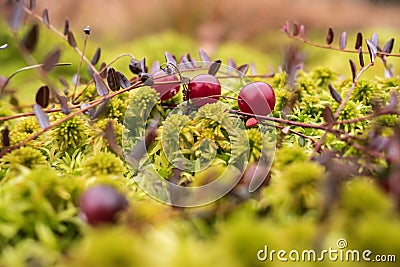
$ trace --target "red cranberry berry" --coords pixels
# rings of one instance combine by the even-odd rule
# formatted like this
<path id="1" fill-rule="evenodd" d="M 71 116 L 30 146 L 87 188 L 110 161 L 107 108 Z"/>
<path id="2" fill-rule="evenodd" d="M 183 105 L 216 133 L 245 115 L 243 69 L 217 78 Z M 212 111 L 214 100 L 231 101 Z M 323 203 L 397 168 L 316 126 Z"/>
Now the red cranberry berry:
<path id="1" fill-rule="evenodd" d="M 180 85 L 179 80 L 177 76 L 173 74 L 169 75 L 162 70 L 155 72 L 152 76 L 155 83 L 152 87 L 153 88 L 160 94 L 162 102 L 170 99 L 176 95 L 179 91 L 180 89 Z"/>
<path id="2" fill-rule="evenodd" d="M 110 223 L 115 222 L 117 213 L 127 208 L 128 204 L 126 198 L 112 187 L 103 185 L 99 185 L 91 188 L 84 192 L 80 200 L 80 207 L 85 219 L 88 223 L 92 225 L 96 225 L 104 223 Z"/>
<path id="3" fill-rule="evenodd" d="M 196 76 L 190 81 L 189 86 L 189 98 L 197 105 L 202 106 L 206 104 L 209 104 L 217 102 L 221 93 L 221 86 L 219 80 L 215 76 L 208 74 L 201 74 Z M 217 97 L 211 97 L 215 95 Z"/>
<path id="4" fill-rule="evenodd" d="M 239 108 L 242 112 L 249 113 L 256 115 L 266 116 L 271 113 L 275 106 L 276 100 L 274 91 L 270 85 L 266 83 L 262 82 L 252 82 L 243 87 L 240 92 L 238 96 L 238 104 Z"/>

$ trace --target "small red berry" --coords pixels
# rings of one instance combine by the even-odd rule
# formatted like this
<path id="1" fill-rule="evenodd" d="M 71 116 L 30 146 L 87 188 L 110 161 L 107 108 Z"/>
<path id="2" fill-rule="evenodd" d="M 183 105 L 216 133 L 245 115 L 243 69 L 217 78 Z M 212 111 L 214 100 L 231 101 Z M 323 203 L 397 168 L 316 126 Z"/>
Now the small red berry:
<path id="1" fill-rule="evenodd" d="M 154 89 L 159 93 L 162 101 L 165 101 L 170 99 L 176 95 L 178 93 L 180 89 L 180 85 L 178 77 L 174 74 L 170 75 L 161 70 L 160 71 L 153 73 L 152 76 L 155 83 L 152 87 Z"/>
<path id="2" fill-rule="evenodd" d="M 117 192 L 114 188 L 109 186 L 99 185 L 91 188 L 84 192 L 80 200 L 80 207 L 85 219 L 88 223 L 92 225 L 96 225 L 104 223 L 110 223 L 115 222 L 117 213 L 127 208 L 128 203 L 125 197 L 121 194 Z"/>
<path id="3" fill-rule="evenodd" d="M 201 74 L 196 76 L 190 81 L 189 86 L 189 99 L 192 99 L 195 104 L 200 106 L 217 102 L 221 93 L 221 86 L 219 80 L 215 76 L 208 74 Z M 211 97 L 215 95 L 217 97 Z M 196 98 L 201 98 L 197 100 Z"/>
<path id="4" fill-rule="evenodd" d="M 239 109 L 243 112 L 252 114 L 257 115 L 265 116 L 271 113 L 272 110 L 274 109 L 276 100 L 274 91 L 270 85 L 266 83 L 262 82 L 252 82 L 243 87 L 240 92 L 238 96 L 238 103 Z"/>

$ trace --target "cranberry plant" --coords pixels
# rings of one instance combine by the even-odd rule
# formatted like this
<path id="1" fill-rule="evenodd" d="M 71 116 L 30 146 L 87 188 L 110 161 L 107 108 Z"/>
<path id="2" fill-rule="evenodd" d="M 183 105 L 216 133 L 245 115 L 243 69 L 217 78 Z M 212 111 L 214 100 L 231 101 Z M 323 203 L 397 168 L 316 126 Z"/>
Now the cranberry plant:
<path id="1" fill-rule="evenodd" d="M 20 54 L 27 65 L 7 76 L 0 76 L 0 122 L 2 139 L 0 157 L 0 266 L 175 266 L 179 265 L 211 266 L 262 266 L 256 254 L 266 244 L 275 249 L 322 249 L 334 246 L 331 241 L 345 237 L 353 249 L 371 249 L 375 254 L 399 256 L 400 162 L 399 79 L 389 59 L 395 60 L 400 54 L 393 53 L 394 37 L 381 46 L 377 33 L 364 40 L 361 32 L 357 34 L 354 49 L 348 49 L 347 33 L 341 33 L 338 46 L 334 46 L 334 30 L 330 27 L 324 44 L 308 40 L 304 25 L 285 23 L 282 28 L 284 34 L 298 42 L 334 53 L 356 54 L 358 60 L 349 59 L 349 73 L 341 76 L 331 68 L 320 66 L 307 72 L 301 52 L 294 42 L 285 53 L 283 65 L 270 73 L 258 73 L 252 63 L 238 66 L 232 57 L 225 64 L 200 48 L 198 58 L 187 53 L 179 57 L 164 51 L 165 62 L 148 62 L 146 58 L 138 59 L 131 54 L 123 54 L 108 62 L 101 62 L 102 51 L 99 47 L 90 59 L 86 53 L 92 31 L 89 25 L 81 31 L 73 31 L 67 18 L 61 31 L 51 24 L 49 10 L 35 10 L 35 1 L 9 1 L 9 27 Z M 230 190 L 212 201 L 198 202 L 204 195 L 195 195 L 194 208 L 179 201 L 187 195 L 178 193 L 177 187 L 190 190 L 214 183 L 220 177 L 224 177 L 217 187 Z M 20 89 L 13 86 L 13 78 L 23 72 L 36 72 L 35 78 L 43 82 L 29 105 L 21 104 Z M 68 47 L 51 49 L 42 61 L 34 56 L 41 30 L 48 30 Z M 377 64 L 383 64 L 385 71 L 382 78 L 364 79 L 362 75 Z M 64 49 L 73 51 L 77 63 L 59 62 Z M 129 73 L 119 70 L 115 64 L 127 58 Z M 8 53 L 11 45 L 0 43 L 0 53 Z M 75 37 L 78 33 L 85 37 L 81 46 Z M 171 204 L 163 206 L 152 198 Z"/>

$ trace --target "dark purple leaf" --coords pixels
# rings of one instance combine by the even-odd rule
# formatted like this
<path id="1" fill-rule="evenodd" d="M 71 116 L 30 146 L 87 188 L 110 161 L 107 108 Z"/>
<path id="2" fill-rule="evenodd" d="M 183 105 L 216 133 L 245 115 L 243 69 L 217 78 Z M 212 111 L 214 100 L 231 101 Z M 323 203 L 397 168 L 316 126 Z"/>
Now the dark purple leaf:
<path id="1" fill-rule="evenodd" d="M 239 74 L 240 77 L 244 77 L 246 74 L 249 68 L 249 65 L 248 64 L 244 64 L 240 66 L 236 69 L 238 70 Z"/>
<path id="2" fill-rule="evenodd" d="M 188 60 L 187 55 L 183 54 L 185 55 L 182 55 L 179 62 L 180 66 L 182 66 L 182 64 L 185 68 L 186 69 L 190 69 L 194 68 L 194 67 L 190 61 Z"/>
<path id="3" fill-rule="evenodd" d="M 136 59 L 132 58 L 129 65 L 129 68 L 133 74 L 137 74 L 138 75 L 143 72 L 143 70 L 141 66 L 141 62 Z"/>
<path id="4" fill-rule="evenodd" d="M 323 114 L 322 114 L 324 119 L 328 124 L 332 124 L 336 121 L 334 117 L 333 113 L 330 107 L 328 106 L 327 105 L 324 109 Z"/>
<path id="5" fill-rule="evenodd" d="M 370 59 L 372 63 L 374 62 L 378 51 L 377 47 L 371 40 L 367 39 L 366 39 L 367 45 L 369 51 Z"/>
<path id="6" fill-rule="evenodd" d="M 293 36 L 295 36 L 299 35 L 300 31 L 300 28 L 298 22 L 295 21 L 293 24 Z"/>
<path id="7" fill-rule="evenodd" d="M 50 96 L 50 90 L 48 86 L 46 85 L 44 85 L 39 88 L 36 94 L 35 100 L 36 98 L 36 103 L 42 107 L 42 108 L 46 108 L 49 104 Z"/>
<path id="8" fill-rule="evenodd" d="M 60 48 L 56 48 L 47 55 L 44 60 L 43 63 L 42 67 L 41 67 L 44 72 L 49 72 L 53 69 L 55 64 L 57 64 L 60 58 L 61 54 L 61 50 Z"/>
<path id="9" fill-rule="evenodd" d="M 9 18 L 9 24 L 12 31 L 16 32 L 20 28 L 22 21 L 24 17 L 24 9 L 23 11 L 24 5 L 24 1 L 22 0 L 18 0 L 13 3 L 11 14 Z"/>
<path id="10" fill-rule="evenodd" d="M 69 23 L 69 19 L 67 18 L 66 17 L 65 21 L 63 34 L 65 35 L 63 36 L 67 36 L 70 30 Z"/>
<path id="11" fill-rule="evenodd" d="M 87 71 L 89 75 L 89 77 L 93 77 L 94 71 L 91 66 L 88 65 L 86 68 L 87 68 Z"/>
<path id="12" fill-rule="evenodd" d="M 186 55 L 188 60 L 189 60 L 189 63 L 190 61 L 193 67 L 194 68 L 195 68 L 199 67 L 197 63 L 197 60 L 191 57 L 190 53 L 186 53 L 188 54 Z"/>
<path id="13" fill-rule="evenodd" d="M 146 64 L 146 59 L 144 58 L 142 58 L 141 62 L 141 66 L 142 72 L 148 73 L 148 68 Z"/>
<path id="14" fill-rule="evenodd" d="M 333 41 L 334 37 L 334 33 L 332 28 L 330 27 L 328 30 L 327 36 L 326 37 L 326 41 L 328 45 L 331 45 Z"/>
<path id="15" fill-rule="evenodd" d="M 155 61 L 152 66 L 151 69 L 151 74 L 153 74 L 159 71 L 160 71 L 160 63 L 159 61 Z"/>
<path id="16" fill-rule="evenodd" d="M 48 27 L 50 27 L 49 13 L 47 8 L 45 9 L 44 10 L 42 15 L 43 21 L 43 23 Z"/>
<path id="17" fill-rule="evenodd" d="M 96 87 L 97 92 L 99 96 L 106 96 L 109 92 L 109 90 L 107 86 L 101 77 L 98 73 L 94 73 L 94 75 L 93 76 Z"/>
<path id="18" fill-rule="evenodd" d="M 90 35 L 91 33 L 91 28 L 88 24 L 87 26 L 85 26 L 83 30 L 86 35 Z"/>
<path id="19" fill-rule="evenodd" d="M 229 58 L 228 61 L 228 66 L 227 71 L 229 75 L 233 70 L 236 70 L 237 66 L 235 61 L 231 58 Z"/>
<path id="20" fill-rule="evenodd" d="M 116 91 L 120 89 L 119 79 L 114 68 L 110 67 L 107 72 L 107 82 L 109 87 L 112 91 Z"/>
<path id="21" fill-rule="evenodd" d="M 282 29 L 285 33 L 289 35 L 290 28 L 290 24 L 289 21 L 286 21 L 285 24 L 282 25 Z"/>
<path id="22" fill-rule="evenodd" d="M 375 33 L 373 33 L 371 37 L 371 41 L 375 44 L 376 48 L 379 44 L 379 39 L 377 34 Z"/>
<path id="23" fill-rule="evenodd" d="M 52 94 L 56 97 L 61 107 L 61 109 L 62 113 L 68 115 L 71 111 L 70 107 L 68 105 L 68 98 L 66 96 L 62 95 L 61 96 L 56 92 L 58 91 L 52 90 Z"/>
<path id="24" fill-rule="evenodd" d="M 2 144 L 3 148 L 9 147 L 10 145 L 10 135 L 9 137 L 10 132 L 7 126 L 1 131 L 2 135 Z"/>
<path id="25" fill-rule="evenodd" d="M 363 33 L 359 32 L 358 31 L 356 39 L 355 48 L 357 50 L 362 46 L 363 38 L 362 34 Z"/>
<path id="26" fill-rule="evenodd" d="M 365 66 L 364 60 L 363 56 L 362 47 L 360 47 L 359 52 L 359 58 L 360 66 L 363 67 Z"/>
<path id="27" fill-rule="evenodd" d="M 351 67 L 352 77 L 352 81 L 355 82 L 356 77 L 356 73 L 357 69 L 355 64 L 353 60 L 349 59 L 350 67 Z"/>
<path id="28" fill-rule="evenodd" d="M 340 37 L 339 45 L 340 49 L 345 49 L 347 45 L 347 34 L 346 32 L 342 32 L 341 36 Z"/>
<path id="29" fill-rule="evenodd" d="M 171 64 L 175 66 L 176 66 L 177 63 L 176 60 L 173 55 L 168 52 L 166 52 L 164 53 L 166 61 L 167 64 Z"/>
<path id="30" fill-rule="evenodd" d="M 334 100 L 340 104 L 342 101 L 342 99 L 339 93 L 335 90 L 333 86 L 329 83 L 328 86 L 329 89 L 332 97 L 333 97 Z"/>
<path id="31" fill-rule="evenodd" d="M 94 115 L 95 110 L 92 108 L 87 109 L 89 105 L 88 103 L 82 103 L 80 107 L 80 110 L 84 110 L 83 113 L 83 114 L 88 115 L 91 117 Z"/>
<path id="32" fill-rule="evenodd" d="M 305 27 L 304 25 L 300 25 L 300 34 L 301 38 L 305 41 L 306 40 L 306 36 Z"/>
<path id="33" fill-rule="evenodd" d="M 91 61 L 92 66 L 93 65 L 96 65 L 99 61 L 101 54 L 101 49 L 102 48 L 98 47 Z"/>
<path id="34" fill-rule="evenodd" d="M 390 54 L 392 52 L 394 44 L 395 39 L 393 38 L 392 38 L 384 45 L 383 52 Z"/>
<path id="35" fill-rule="evenodd" d="M 32 10 L 36 8 L 36 1 L 34 0 L 30 0 L 30 2 L 29 9 Z"/>
<path id="36" fill-rule="evenodd" d="M 77 48 L 77 44 L 74 36 L 72 32 L 70 31 L 69 30 L 67 37 L 68 42 L 70 46 L 75 48 L 76 46 Z"/>
<path id="37" fill-rule="evenodd" d="M 215 61 L 210 65 L 208 70 L 208 74 L 213 75 L 215 76 L 219 70 L 219 69 L 221 65 L 221 60 L 217 60 Z"/>
<path id="38" fill-rule="evenodd" d="M 129 88 L 131 86 L 130 82 L 125 76 L 125 75 L 118 71 L 116 72 L 118 77 L 120 86 L 124 89 Z"/>
<path id="39" fill-rule="evenodd" d="M 38 42 L 39 32 L 39 28 L 38 24 L 34 24 L 27 33 L 22 40 L 22 44 L 29 52 L 33 52 Z"/>
<path id="40" fill-rule="evenodd" d="M 103 61 L 100 67 L 100 74 L 101 78 L 106 79 L 107 77 L 107 64 L 104 62 Z"/>
<path id="41" fill-rule="evenodd" d="M 210 57 L 209 56 L 205 51 L 205 50 L 201 48 L 199 51 L 200 58 L 203 63 L 207 66 L 208 66 L 211 61 Z"/>
<path id="42" fill-rule="evenodd" d="M 35 115 L 39 125 L 43 130 L 48 128 L 50 127 L 50 123 L 49 119 L 47 115 L 43 110 L 41 106 L 37 104 L 34 104 L 33 106 Z"/>
<path id="43" fill-rule="evenodd" d="M 95 110 L 91 115 L 91 120 L 95 120 L 101 117 L 102 114 L 104 113 L 109 102 L 109 99 L 107 99 L 107 100 L 100 104 L 99 104 Z"/>
<path id="44" fill-rule="evenodd" d="M 154 81 L 151 75 L 147 73 L 141 73 L 140 75 L 140 79 L 142 82 L 144 86 L 152 86 L 154 83 Z"/>
<path id="45" fill-rule="evenodd" d="M 122 155 L 122 150 L 120 146 L 118 144 L 115 131 L 112 120 L 108 120 L 106 127 L 103 134 L 103 138 L 107 141 L 109 147 L 112 151 L 118 155 Z"/>

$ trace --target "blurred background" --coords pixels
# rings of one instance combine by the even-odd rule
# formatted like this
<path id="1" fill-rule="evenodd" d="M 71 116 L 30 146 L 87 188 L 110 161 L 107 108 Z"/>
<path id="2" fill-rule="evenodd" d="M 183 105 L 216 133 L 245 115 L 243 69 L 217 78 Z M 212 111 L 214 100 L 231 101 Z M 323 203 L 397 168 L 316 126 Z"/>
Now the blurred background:
<path id="1" fill-rule="evenodd" d="M 199 48 L 205 49 L 214 59 L 217 57 L 225 61 L 230 57 L 234 58 L 239 65 L 253 61 L 259 71 L 268 71 L 272 67 L 276 70 L 278 65 L 282 63 L 282 52 L 292 41 L 282 33 L 281 27 L 287 20 L 296 21 L 305 25 L 307 38 L 318 43 L 324 43 L 328 27 L 332 27 L 336 35 L 333 45 L 337 46 L 340 33 L 346 30 L 348 38 L 348 47 L 353 47 L 357 32 L 362 31 L 365 38 L 369 38 L 374 31 L 378 34 L 381 47 L 389 39 L 397 36 L 400 25 L 400 0 L 267 0 L 205 0 L 201 1 L 189 0 L 113 0 L 83 0 L 79 1 L 67 0 L 37 0 L 36 12 L 41 15 L 44 8 L 48 8 L 51 23 L 62 32 L 65 18 L 69 19 L 70 25 L 78 41 L 78 45 L 82 47 L 84 35 L 82 31 L 84 26 L 91 25 L 92 33 L 87 52 L 89 58 L 99 45 L 103 50 L 102 60 L 108 61 L 122 53 L 131 53 L 137 58 L 146 57 L 150 65 L 155 60 L 164 60 L 164 51 L 169 51 L 179 56 L 188 52 L 197 57 Z M 306 67 L 311 68 L 320 65 L 332 67 L 339 72 L 349 75 L 348 58 L 359 61 L 357 55 L 324 50 L 299 44 L 306 55 Z M 63 43 L 58 37 L 43 27 L 39 46 L 47 47 Z M 13 0 L 1 0 L 3 17 L 7 18 L 7 3 Z M 383 68 L 378 66 L 370 73 L 383 75 Z M 38 58 L 43 57 L 51 48 L 36 52 Z M 73 63 L 77 60 L 70 56 L 66 48 L 65 58 Z M 121 62 L 121 71 L 128 71 L 126 62 Z M 391 58 L 396 70 L 399 60 Z M 393 52 L 400 51 L 396 40 Z M 7 55 L 3 53 L 0 60 L 4 60 Z M 4 40 L 12 45 L 12 40 Z M 22 62 L 14 68 L 23 66 Z M 5 32 L 9 32 L 4 23 Z"/>

